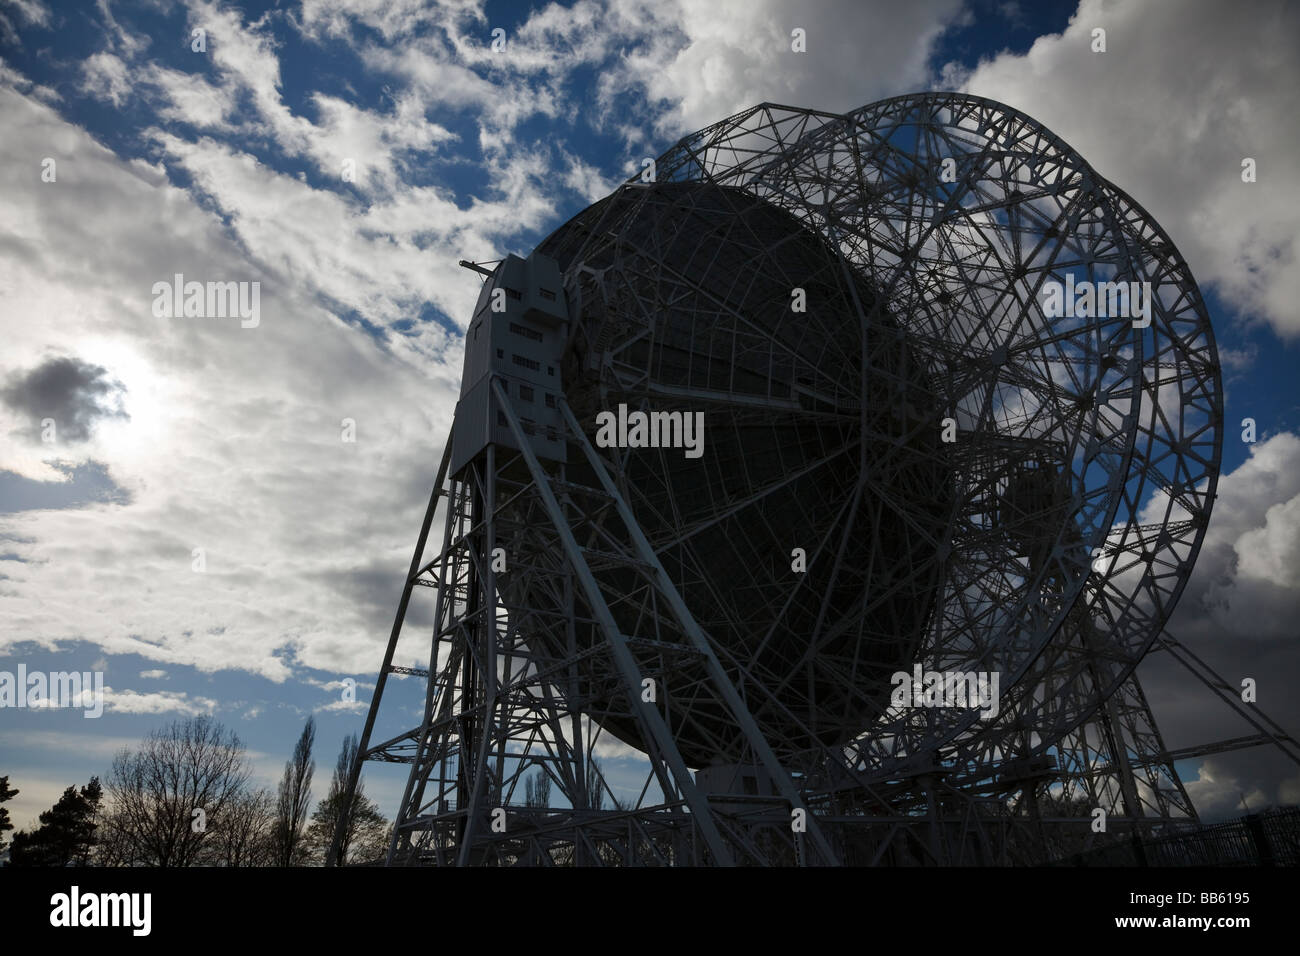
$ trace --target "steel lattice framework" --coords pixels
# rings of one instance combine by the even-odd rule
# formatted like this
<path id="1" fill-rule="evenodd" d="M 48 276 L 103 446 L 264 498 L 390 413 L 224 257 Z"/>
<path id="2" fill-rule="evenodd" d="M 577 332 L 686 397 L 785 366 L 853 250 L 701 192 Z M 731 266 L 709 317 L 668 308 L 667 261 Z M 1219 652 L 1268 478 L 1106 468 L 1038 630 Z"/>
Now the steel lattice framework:
<path id="1" fill-rule="evenodd" d="M 534 254 L 558 266 L 563 290 L 542 289 L 554 326 L 512 320 L 509 330 L 554 353 L 513 354 L 518 378 L 499 347 L 467 376 L 365 726 L 361 759 L 410 764 L 388 862 L 457 864 L 994 862 L 1049 858 L 1082 840 L 1091 806 L 1136 826 L 1196 819 L 1133 671 L 1162 635 L 1204 538 L 1218 476 L 1223 425 L 1218 359 L 1206 306 L 1173 243 L 1140 207 L 1053 134 L 1016 110 L 975 96 L 935 93 L 892 98 L 844 115 L 763 104 L 684 138 L 640 175 L 556 230 Z M 596 447 L 594 416 L 616 408 L 703 412 L 708 443 L 697 461 L 672 448 Z M 998 673 L 998 711 L 897 705 L 890 675 L 916 666 L 926 671 Z M 375 731 L 390 674 L 426 678 L 421 722 L 392 736 Z M 435 595 L 427 672 L 393 664 L 410 600 L 423 587 Z M 1047 308 L 1050 287 L 1149 289 L 1148 311 L 1135 318 L 1133 296 L 1061 315 Z M 614 792 L 596 752 L 644 754 L 644 785 Z M 489 271 L 469 339 L 477 340 L 496 287 L 521 297 L 503 265 Z M 545 777 L 553 789 L 540 800 L 524 784 Z M 513 315 L 543 315 L 525 295 Z"/>

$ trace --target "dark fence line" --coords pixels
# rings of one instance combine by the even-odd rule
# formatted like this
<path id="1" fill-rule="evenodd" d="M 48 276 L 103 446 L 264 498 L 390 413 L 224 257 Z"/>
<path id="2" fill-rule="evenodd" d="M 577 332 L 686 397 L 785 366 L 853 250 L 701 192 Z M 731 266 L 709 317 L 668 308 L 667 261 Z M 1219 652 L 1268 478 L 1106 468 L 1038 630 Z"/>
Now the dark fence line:
<path id="1" fill-rule="evenodd" d="M 1247 815 L 1236 820 L 1155 836 L 1140 836 L 1135 833 L 1126 841 L 1076 854 L 1054 861 L 1055 866 L 1139 866 L 1168 867 L 1204 866 L 1300 866 L 1300 807 L 1286 807 Z"/>

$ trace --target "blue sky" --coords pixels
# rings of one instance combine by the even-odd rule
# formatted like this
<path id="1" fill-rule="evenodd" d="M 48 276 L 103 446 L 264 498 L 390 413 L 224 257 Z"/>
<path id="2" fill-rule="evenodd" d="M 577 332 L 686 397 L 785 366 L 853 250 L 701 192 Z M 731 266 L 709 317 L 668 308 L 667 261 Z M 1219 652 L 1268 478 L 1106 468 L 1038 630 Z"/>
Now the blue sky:
<path id="1" fill-rule="evenodd" d="M 23 827 L 66 786 L 106 772 L 113 752 L 177 716 L 212 712 L 245 739 L 261 782 L 272 786 L 308 713 L 318 717 L 318 778 L 325 779 L 344 735 L 358 730 L 457 394 L 463 329 L 479 282 L 455 262 L 521 253 L 687 133 L 762 100 L 841 111 L 914 89 L 962 88 L 1013 105 L 1050 127 L 1150 211 L 1178 244 L 1206 294 L 1223 360 L 1228 425 L 1216 518 L 1172 630 L 1228 675 L 1265 674 L 1259 703 L 1289 728 L 1300 724 L 1294 620 L 1300 608 L 1300 269 L 1300 141 L 1289 97 L 1299 85 L 1300 14 L 1279 4 L 961 2 L 649 2 L 605 0 L 558 4 L 328 0 L 267 4 L 166 0 L 63 5 L 36 0 L 0 0 L 0 566 L 0 670 L 104 670 L 110 709 L 97 721 L 66 711 L 0 711 L 0 768 L 21 791 L 11 815 Z M 262 322 L 255 330 L 220 320 L 160 323 L 150 312 L 150 286 L 178 272 L 263 283 Z M 1254 751 L 1184 768 L 1205 813 L 1300 799 L 1296 770 Z M 1159 666 L 1142 666 L 1170 747 L 1244 733 Z M 39 440 L 42 401 L 86 425 L 52 444 Z M 370 792 L 391 815 L 402 781 L 371 774 Z M 1240 182 L 1242 157 L 1258 159 L 1258 183 Z M 808 54 L 789 50 L 793 27 L 807 30 Z M 1107 29 L 1107 53 L 1088 49 L 1093 28 Z M 1257 420 L 1258 441 L 1239 441 L 1242 418 Z M 359 681 L 358 703 L 343 701 L 339 681 Z M 342 419 L 356 421 L 357 442 L 340 441 Z M 495 28 L 505 30 L 506 50 L 490 49 Z M 56 181 L 40 179 L 47 158 L 56 160 Z"/>

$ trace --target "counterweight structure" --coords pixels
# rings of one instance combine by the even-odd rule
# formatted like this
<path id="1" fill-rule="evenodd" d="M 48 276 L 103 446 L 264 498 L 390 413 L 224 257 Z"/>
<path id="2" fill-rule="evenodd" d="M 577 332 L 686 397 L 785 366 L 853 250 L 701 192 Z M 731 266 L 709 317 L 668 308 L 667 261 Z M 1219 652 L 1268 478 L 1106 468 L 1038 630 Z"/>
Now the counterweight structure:
<path id="1" fill-rule="evenodd" d="M 843 115 L 763 104 L 683 139 L 640 176 L 567 222 L 526 258 L 510 256 L 488 270 L 467 336 L 463 387 L 365 725 L 353 786 L 366 759 L 409 767 L 386 863 L 401 865 L 947 864 L 1043 862 L 1093 842 L 1091 810 L 1105 809 L 1112 833 L 1167 828 L 1197 820 L 1133 670 L 1154 647 L 1184 654 L 1164 629 L 1204 537 L 1218 473 L 1223 424 L 1218 361 L 1206 308 L 1175 246 L 1142 209 L 1045 128 L 1001 103 L 959 94 L 920 94 L 883 101 Z M 998 677 L 993 706 L 898 696 L 899 674 Z M 663 441 L 598 446 L 596 416 L 621 407 L 659 417 Z M 413 595 L 433 597 L 427 670 L 394 663 Z M 424 679 L 423 715 L 397 733 L 379 729 L 392 675 Z M 703 454 L 672 447 L 669 415 L 703 413 Z M 1252 715 L 1262 741 L 1295 748 L 1279 729 Z M 1085 309 L 1075 291 L 1099 290 Z"/>

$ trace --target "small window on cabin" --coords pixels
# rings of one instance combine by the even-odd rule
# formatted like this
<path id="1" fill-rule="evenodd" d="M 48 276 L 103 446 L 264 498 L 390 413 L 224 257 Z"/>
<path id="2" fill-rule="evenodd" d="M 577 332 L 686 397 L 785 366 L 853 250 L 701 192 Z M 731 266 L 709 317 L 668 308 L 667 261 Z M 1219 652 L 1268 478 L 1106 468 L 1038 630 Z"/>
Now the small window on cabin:
<path id="1" fill-rule="evenodd" d="M 503 349 L 496 349 L 496 355 L 498 359 L 504 359 L 504 353 Z"/>
<path id="2" fill-rule="evenodd" d="M 530 402 L 534 402 L 534 389 L 528 386 L 520 385 L 519 388 L 519 395 L 522 400 Z"/>
<path id="3" fill-rule="evenodd" d="M 540 288 L 539 291 L 541 297 L 546 300 L 551 301 L 556 301 L 556 292 L 544 288 Z"/>
<path id="4" fill-rule="evenodd" d="M 545 403 L 548 408 L 556 408 L 556 403 L 555 396 L 550 393 L 546 393 L 545 398 Z"/>

